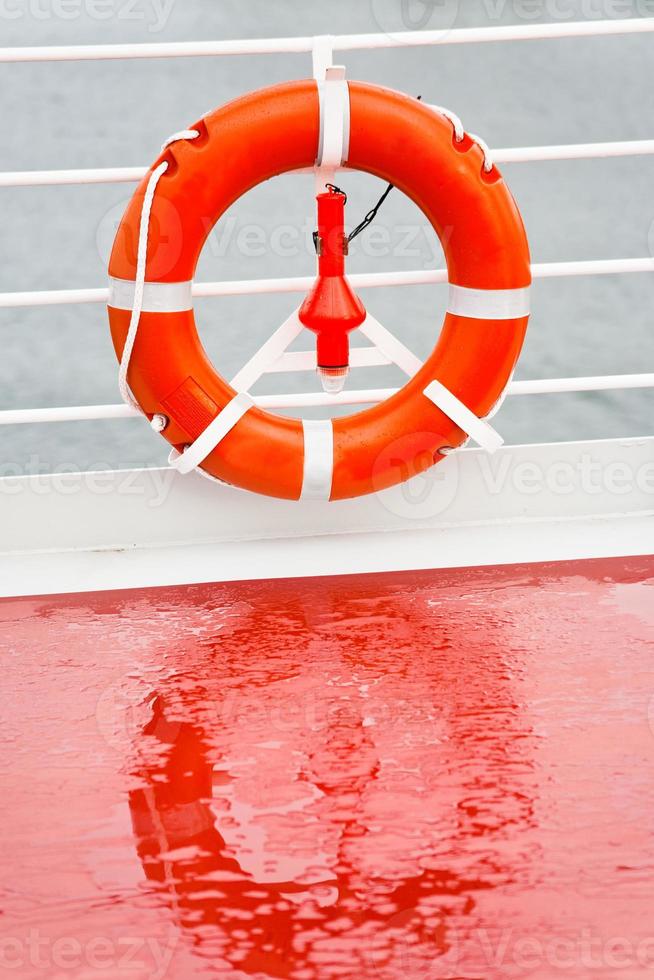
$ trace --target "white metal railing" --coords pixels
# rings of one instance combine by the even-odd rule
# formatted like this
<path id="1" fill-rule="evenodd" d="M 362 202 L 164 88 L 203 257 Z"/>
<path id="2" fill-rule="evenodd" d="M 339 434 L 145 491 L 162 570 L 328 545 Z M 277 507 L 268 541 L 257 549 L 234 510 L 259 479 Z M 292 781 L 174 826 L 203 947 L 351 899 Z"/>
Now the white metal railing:
<path id="1" fill-rule="evenodd" d="M 515 381 L 509 385 L 506 394 L 512 396 L 618 390 L 654 387 L 654 373 L 640 374 Z M 137 410 L 125 404 L 78 406 L 9 410 L 0 411 L 0 425 L 109 420 L 143 417 Z M 289 409 L 313 407 L 376 404 L 397 393 L 398 388 L 383 388 L 345 391 L 337 394 L 328 394 L 322 391 L 291 394 L 253 395 L 253 400 L 259 407 L 267 409 Z"/>
<path id="2" fill-rule="evenodd" d="M 571 277 L 654 272 L 654 257 L 636 257 L 624 259 L 589 260 L 532 264 L 531 271 L 534 279 Z M 303 276 L 192 283 L 192 293 L 195 298 L 259 294 L 307 292 L 314 283 L 315 276 Z M 0 293 L 0 308 L 12 308 L 36 306 L 91 304 L 106 304 L 109 298 L 109 290 L 105 287 L 74 289 L 13 292 Z M 355 273 L 348 276 L 348 280 L 359 289 L 398 286 L 439 284 L 447 283 L 447 269 L 369 273 Z"/>
<path id="3" fill-rule="evenodd" d="M 75 61 L 295 53 L 313 53 L 314 71 L 329 62 L 331 52 L 383 48 L 654 33 L 654 17 L 613 20 L 520 25 L 392 33 L 222 41 L 0 48 L 0 63 Z M 654 155 L 654 139 L 593 143 L 504 148 L 492 151 L 497 163 L 512 163 Z M 0 173 L 0 187 L 136 182 L 147 173 L 145 167 L 113 167 Z M 535 380 L 511 382 L 506 393 L 510 396 L 654 387 L 654 373 Z M 140 417 L 140 413 L 125 404 L 8 410 L 0 411 L 0 425 L 98 420 Z M 540 278 L 654 272 L 654 257 L 543 263 L 532 265 L 533 278 Z M 284 409 L 329 405 L 373 404 L 394 395 L 396 388 L 344 391 L 336 395 L 323 392 L 253 396 L 260 407 Z M 197 297 L 307 291 L 313 283 L 313 277 L 288 278 L 195 283 L 192 294 Z M 108 290 L 104 288 L 0 293 L 0 308 L 108 302 Z M 404 272 L 354 274 L 348 278 L 358 288 L 446 283 L 447 270 L 419 270 Z M 311 355 L 304 352 L 281 353 L 265 371 L 305 370 L 311 367 Z M 396 358 L 377 348 L 354 349 L 352 358 L 362 364 L 399 363 Z M 395 340 L 385 331 L 387 343 Z M 409 360 L 414 356 L 403 349 Z"/>
<path id="4" fill-rule="evenodd" d="M 654 155 L 654 140 L 633 140 L 596 143 L 503 148 L 490 150 L 495 163 L 512 163 L 611 158 L 646 155 Z M 0 187 L 50 186 L 134 182 L 140 181 L 148 172 L 148 167 L 113 167 L 58 170 L 0 172 Z"/>
<path id="5" fill-rule="evenodd" d="M 654 32 L 654 18 L 636 18 L 620 20 L 598 20 L 452 29 L 325 36 L 333 51 L 342 51 L 404 47 L 570 38 L 633 34 Z M 87 45 L 67 45 L 36 47 L 0 47 L 0 62 L 41 62 L 194 57 L 211 56 L 312 53 L 317 42 L 314 36 L 189 42 L 166 42 Z"/>

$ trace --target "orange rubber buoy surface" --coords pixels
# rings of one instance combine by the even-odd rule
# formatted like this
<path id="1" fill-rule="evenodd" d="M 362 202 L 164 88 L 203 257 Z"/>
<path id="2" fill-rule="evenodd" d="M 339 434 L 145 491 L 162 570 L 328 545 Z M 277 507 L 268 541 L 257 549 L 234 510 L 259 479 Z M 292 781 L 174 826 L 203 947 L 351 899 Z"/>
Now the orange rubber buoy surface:
<path id="1" fill-rule="evenodd" d="M 440 461 L 442 448 L 459 446 L 467 435 L 423 393 L 436 378 L 478 417 L 487 416 L 504 392 L 521 349 L 529 316 L 502 309 L 503 297 L 525 293 L 531 281 L 528 245 L 518 209 L 497 168 L 484 172 L 483 150 L 467 135 L 458 143 L 449 120 L 413 98 L 382 87 L 350 81 L 349 150 L 346 165 L 389 181 L 413 200 L 431 222 L 444 248 L 450 285 L 450 302 L 438 343 L 420 370 L 397 394 L 375 407 L 333 421 L 333 465 L 330 500 L 366 494 L 396 484 Z M 151 212 L 146 272 L 147 284 L 190 284 L 202 247 L 216 221 L 240 196 L 259 183 L 281 173 L 314 166 L 318 152 L 321 107 L 315 80 L 290 82 L 254 92 L 211 113 L 193 127 L 200 133 L 196 140 L 175 142 L 162 153 L 150 172 L 165 159 L 169 166 L 157 185 Z M 129 365 L 129 387 L 146 415 L 163 414 L 169 421 L 162 435 L 179 451 L 195 441 L 236 393 L 213 368 L 198 338 L 192 308 L 175 310 L 173 302 L 165 311 L 144 310 Z M 304 428 L 301 420 L 276 416 L 254 406 L 203 461 L 201 469 L 223 481 L 267 495 L 297 500 L 302 494 L 304 467 Z M 149 174 L 138 188 L 119 227 L 108 270 L 113 282 L 129 284 L 135 281 L 140 218 Z M 115 352 L 121 358 L 130 322 L 130 305 L 112 300 L 108 309 Z"/>

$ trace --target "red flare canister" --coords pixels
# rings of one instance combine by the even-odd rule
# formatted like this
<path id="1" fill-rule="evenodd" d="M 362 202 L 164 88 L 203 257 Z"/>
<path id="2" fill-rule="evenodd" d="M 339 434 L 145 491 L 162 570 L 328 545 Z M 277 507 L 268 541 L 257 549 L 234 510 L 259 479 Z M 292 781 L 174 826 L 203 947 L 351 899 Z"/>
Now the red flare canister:
<path id="1" fill-rule="evenodd" d="M 345 256 L 348 250 L 348 242 L 344 229 L 344 210 L 346 194 L 331 186 L 326 192 L 317 195 L 318 230 L 315 237 L 318 256 L 318 277 L 298 312 L 300 321 L 317 335 L 317 369 L 325 391 L 337 392 L 342 389 L 349 370 L 349 332 L 359 326 L 366 318 L 366 310 L 345 277 Z"/>

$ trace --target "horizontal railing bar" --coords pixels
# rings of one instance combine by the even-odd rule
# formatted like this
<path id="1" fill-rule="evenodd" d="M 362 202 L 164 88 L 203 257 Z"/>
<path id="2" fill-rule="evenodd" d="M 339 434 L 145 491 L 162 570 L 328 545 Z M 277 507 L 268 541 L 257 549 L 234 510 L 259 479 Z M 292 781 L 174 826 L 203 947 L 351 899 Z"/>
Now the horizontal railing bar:
<path id="1" fill-rule="evenodd" d="M 497 164 L 565 160 L 598 159 L 647 155 L 654 155 L 654 139 L 595 143 L 552 145 L 491 149 L 492 158 Z M 117 167 L 107 168 L 0 172 L 0 187 L 83 185 L 140 181 L 149 172 L 147 167 Z"/>
<path id="2" fill-rule="evenodd" d="M 512 396 L 649 388 L 654 388 L 654 373 L 526 380 L 513 382 L 508 386 L 507 395 Z M 25 424 L 119 419 L 136 417 L 141 414 L 130 406 L 122 404 L 9 410 L 0 411 L 0 425 Z M 281 409 L 378 403 L 394 395 L 400 389 L 394 388 L 344 391 L 337 394 L 330 394 L 320 391 L 307 393 L 259 395 L 252 396 L 259 407 Z"/>
<path id="3" fill-rule="evenodd" d="M 531 264 L 531 271 L 534 279 L 584 276 L 592 276 L 614 274 L 654 272 L 654 257 L 598 260 L 587 260 Z"/>
<path id="4" fill-rule="evenodd" d="M 76 289 L 32 291 L 5 293 L 0 293 L 0 308 L 15 308 L 33 306 L 45 306 L 71 304 L 71 305 L 91 303 L 107 303 L 109 292 L 107 288 L 91 288 L 89 289 Z"/>
<path id="5" fill-rule="evenodd" d="M 635 17 L 621 20 L 598 20 L 475 27 L 434 30 L 338 35 L 329 36 L 333 49 L 339 51 L 528 40 L 539 40 L 647 33 L 654 31 L 654 18 Z M 242 55 L 305 53 L 313 51 L 315 40 L 313 36 L 205 41 L 43 46 L 0 48 L 0 63 L 167 58 Z"/>
<path id="6" fill-rule="evenodd" d="M 7 410 L 0 411 L 0 425 L 29 424 L 107 420 L 121 419 L 142 416 L 139 411 L 125 404 L 110 404 L 104 405 L 57 407 L 50 408 Z"/>
<path id="7" fill-rule="evenodd" d="M 507 395 L 512 396 L 629 389 L 642 388 L 654 388 L 654 372 L 645 374 L 615 375 L 515 381 L 508 386 Z M 334 405 L 371 404 L 382 401 L 397 393 L 397 388 L 343 391 L 335 395 L 318 392 L 280 395 L 253 396 L 256 403 L 263 408 L 289 408 L 314 407 Z"/>
<path id="8" fill-rule="evenodd" d="M 600 159 L 654 154 L 654 140 L 628 140 L 607 142 L 551 145 L 491 149 L 492 160 L 497 163 L 515 163 L 566 160 Z"/>
<path id="9" fill-rule="evenodd" d="M 515 381 L 510 384 L 508 394 L 512 396 L 524 395 L 547 394 L 612 390 L 622 390 L 654 387 L 654 373 L 637 373 L 639 374 L 593 376 L 551 379 Z"/>
<path id="10" fill-rule="evenodd" d="M 654 257 L 576 261 L 532 264 L 532 274 L 535 279 L 542 278 L 654 272 Z M 201 298 L 224 296 L 302 292 L 309 291 L 315 280 L 314 276 L 194 283 L 192 291 L 194 297 Z M 71 304 L 107 303 L 110 291 L 106 288 L 90 288 L 41 291 L 8 292 L 0 293 L 0 308 L 12 308 Z M 447 270 L 426 270 L 353 274 L 347 277 L 359 289 L 388 286 L 427 285 L 447 282 Z"/>
<path id="11" fill-rule="evenodd" d="M 647 374 L 615 375 L 519 381 L 508 385 L 507 396 L 515 396 L 632 389 L 641 388 L 654 388 L 654 373 Z M 276 408 L 283 409 L 336 405 L 343 406 L 358 404 L 376 404 L 396 394 L 399 388 L 382 388 L 384 389 L 345 390 L 335 395 L 319 392 L 278 395 L 252 396 L 260 407 L 268 409 Z"/>
<path id="12" fill-rule="evenodd" d="M 112 168 L 95 168 L 55 170 L 0 172 L 0 187 L 46 186 L 79 185 L 130 182 L 138 182 L 148 172 L 146 167 L 114 167 Z"/>

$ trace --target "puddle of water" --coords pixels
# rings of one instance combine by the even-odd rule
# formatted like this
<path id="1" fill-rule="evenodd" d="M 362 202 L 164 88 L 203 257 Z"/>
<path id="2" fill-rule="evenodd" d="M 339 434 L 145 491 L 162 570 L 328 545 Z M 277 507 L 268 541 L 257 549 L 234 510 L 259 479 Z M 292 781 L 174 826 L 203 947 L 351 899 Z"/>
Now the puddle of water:
<path id="1" fill-rule="evenodd" d="M 358 978 L 617 977 L 629 980 L 654 972 L 652 868 L 654 864 L 654 689 L 653 558 L 553 565 L 205 586 L 0 603 L 3 687 L 6 695 L 0 727 L 3 799 L 0 976 L 86 978 Z"/>

